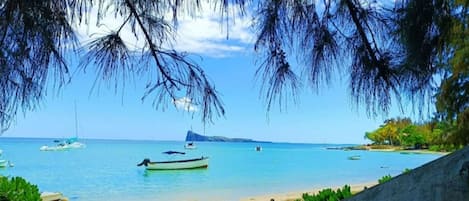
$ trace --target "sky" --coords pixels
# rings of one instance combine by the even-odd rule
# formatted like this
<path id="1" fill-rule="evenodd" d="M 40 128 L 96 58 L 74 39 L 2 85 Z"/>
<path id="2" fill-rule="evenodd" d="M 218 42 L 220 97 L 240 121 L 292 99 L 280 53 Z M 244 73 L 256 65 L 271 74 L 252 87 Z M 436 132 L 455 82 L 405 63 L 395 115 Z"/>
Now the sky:
<path id="1" fill-rule="evenodd" d="M 226 110 L 226 116 L 214 119 L 214 124 L 202 125 L 197 105 L 183 107 L 178 103 L 187 103 L 189 99 L 182 97 L 175 105 L 171 104 L 162 109 L 156 110 L 151 99 L 140 100 L 144 93 L 145 80 L 127 83 L 123 91 L 116 91 L 105 84 L 93 89 L 93 83 L 96 77 L 93 70 L 75 73 L 71 82 L 60 91 L 49 89 L 47 95 L 35 111 L 20 112 L 10 128 L 2 135 L 6 137 L 34 137 L 63 138 L 75 136 L 75 103 L 77 108 L 78 134 L 80 138 L 100 139 L 172 140 L 184 141 L 187 130 L 191 130 L 204 135 L 248 138 L 265 141 L 303 143 L 348 143 L 359 144 L 368 142 L 363 137 L 366 131 L 372 131 L 382 124 L 383 120 L 389 117 L 404 116 L 394 107 L 388 116 L 368 117 L 364 107 L 357 107 L 352 103 L 349 95 L 347 79 L 337 80 L 330 86 L 321 88 L 317 93 L 306 87 L 300 95 L 298 104 L 289 103 L 287 110 L 280 111 L 276 106 L 267 114 L 266 105 L 260 95 L 260 83 L 255 81 L 254 75 L 259 63 L 259 58 L 253 50 L 254 34 L 249 25 L 250 16 L 237 20 L 230 26 L 228 40 L 226 32 L 215 13 L 205 12 L 194 18 L 180 18 L 177 37 L 173 45 L 178 50 L 188 52 L 198 56 L 193 57 L 198 64 L 202 66 L 219 91 Z M 104 22 L 109 26 L 90 28 L 77 27 L 77 32 L 84 42 L 95 33 L 105 32 L 108 27 L 113 27 L 114 19 L 105 18 Z M 138 46 L 139 41 L 127 41 Z M 127 35 L 131 38 L 130 31 L 122 33 Z"/>

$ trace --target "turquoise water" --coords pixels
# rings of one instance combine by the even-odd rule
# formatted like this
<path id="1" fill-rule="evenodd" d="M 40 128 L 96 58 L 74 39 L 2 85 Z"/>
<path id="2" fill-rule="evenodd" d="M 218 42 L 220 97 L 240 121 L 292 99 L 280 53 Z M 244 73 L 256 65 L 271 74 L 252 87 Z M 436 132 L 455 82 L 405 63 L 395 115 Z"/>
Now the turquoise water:
<path id="1" fill-rule="evenodd" d="M 15 167 L 0 169 L 0 175 L 21 176 L 38 186 L 41 191 L 60 191 L 73 200 L 86 201 L 109 200 L 237 200 L 251 196 L 296 191 L 304 189 L 360 183 L 374 181 L 386 174 L 398 175 L 406 168 L 414 168 L 440 157 L 442 155 L 424 154 L 411 154 L 359 151 L 326 150 L 325 148 L 338 145 L 274 143 L 231 143 L 197 142 L 197 150 L 183 150 L 184 142 L 108 140 L 83 140 L 88 146 L 84 149 L 56 152 L 40 152 L 39 147 L 45 144 L 52 144 L 52 139 L 34 139 L 0 138 L 0 149 L 4 150 L 3 157 L 13 162 Z M 189 158 L 207 156 L 210 160 L 208 169 L 171 171 L 147 171 L 135 165 L 148 157 L 153 161 L 158 160 Z M 167 157 L 160 153 L 167 150 L 186 151 L 186 155 L 182 157 Z M 350 155 L 361 155 L 361 160 L 347 160 Z M 257 145 L 262 145 L 261 153 L 254 150 Z"/>

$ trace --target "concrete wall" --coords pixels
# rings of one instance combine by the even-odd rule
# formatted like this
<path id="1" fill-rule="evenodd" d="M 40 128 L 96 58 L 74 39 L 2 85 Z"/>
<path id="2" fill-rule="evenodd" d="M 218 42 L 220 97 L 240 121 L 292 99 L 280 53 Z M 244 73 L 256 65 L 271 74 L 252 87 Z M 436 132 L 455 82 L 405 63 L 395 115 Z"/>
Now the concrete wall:
<path id="1" fill-rule="evenodd" d="M 386 201 L 469 201 L 469 146 L 464 147 L 466 148 L 447 155 L 413 170 L 406 174 L 402 174 L 383 184 L 367 189 L 345 201 L 369 201 L 373 200 Z"/>

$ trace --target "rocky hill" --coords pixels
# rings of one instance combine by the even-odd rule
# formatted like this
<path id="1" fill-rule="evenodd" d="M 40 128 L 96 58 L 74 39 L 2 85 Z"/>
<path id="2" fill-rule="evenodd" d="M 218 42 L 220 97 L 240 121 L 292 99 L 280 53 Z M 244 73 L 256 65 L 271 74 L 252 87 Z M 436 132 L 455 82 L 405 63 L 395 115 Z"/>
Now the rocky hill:
<path id="1" fill-rule="evenodd" d="M 187 133 L 185 141 L 205 141 L 224 142 L 261 142 L 250 139 L 242 138 L 231 138 L 220 136 L 206 136 L 199 134 L 196 133 L 189 130 Z"/>

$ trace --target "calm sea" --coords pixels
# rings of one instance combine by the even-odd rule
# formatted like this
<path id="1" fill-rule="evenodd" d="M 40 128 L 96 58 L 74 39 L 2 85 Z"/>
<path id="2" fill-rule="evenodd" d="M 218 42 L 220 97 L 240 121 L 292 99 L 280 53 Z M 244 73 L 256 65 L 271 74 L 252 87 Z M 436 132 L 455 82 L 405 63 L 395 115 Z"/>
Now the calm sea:
<path id="1" fill-rule="evenodd" d="M 333 147 L 342 145 L 318 144 L 258 143 L 231 143 L 197 142 L 197 150 L 184 150 L 184 142 L 111 140 L 81 140 L 88 146 L 83 149 L 53 152 L 40 152 L 39 147 L 46 144 L 52 145 L 52 139 L 0 138 L 0 147 L 3 151 L 2 157 L 14 163 L 15 167 L 0 169 L 0 175 L 13 176 L 20 176 L 37 185 L 41 191 L 60 191 L 72 200 L 86 201 L 129 200 L 236 200 L 251 196 L 294 191 L 305 189 L 361 183 L 374 181 L 386 174 L 398 175 L 406 168 L 414 168 L 440 157 L 442 155 L 424 154 L 407 154 L 378 152 L 356 151 L 326 150 L 325 147 Z M 207 155 L 210 159 L 208 169 L 171 171 L 147 171 L 135 165 L 148 157 L 153 161 L 158 160 L 193 158 Z M 169 157 L 160 153 L 167 150 L 184 151 L 188 154 L 181 157 Z M 348 160 L 347 157 L 360 154 L 362 160 Z M 261 152 L 254 151 L 257 145 L 263 146 Z"/>

